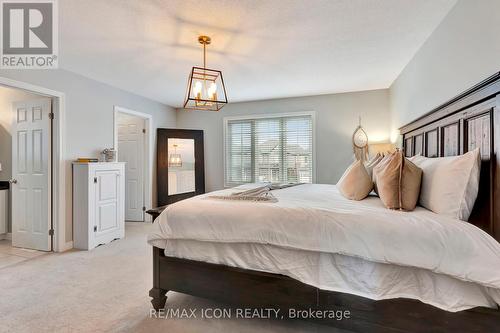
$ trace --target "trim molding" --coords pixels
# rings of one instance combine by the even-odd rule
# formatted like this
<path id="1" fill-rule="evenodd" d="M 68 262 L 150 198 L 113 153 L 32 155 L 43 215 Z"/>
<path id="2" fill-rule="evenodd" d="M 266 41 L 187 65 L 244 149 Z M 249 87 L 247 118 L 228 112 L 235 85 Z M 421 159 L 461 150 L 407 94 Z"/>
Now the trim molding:
<path id="1" fill-rule="evenodd" d="M 66 242 L 62 249 L 60 249 L 62 250 L 57 252 L 62 252 L 67 251 L 73 249 L 73 241 L 68 241 L 70 242 Z"/>
<path id="2" fill-rule="evenodd" d="M 12 233 L 9 232 L 9 233 L 0 234 L 0 240 L 12 240 Z"/>

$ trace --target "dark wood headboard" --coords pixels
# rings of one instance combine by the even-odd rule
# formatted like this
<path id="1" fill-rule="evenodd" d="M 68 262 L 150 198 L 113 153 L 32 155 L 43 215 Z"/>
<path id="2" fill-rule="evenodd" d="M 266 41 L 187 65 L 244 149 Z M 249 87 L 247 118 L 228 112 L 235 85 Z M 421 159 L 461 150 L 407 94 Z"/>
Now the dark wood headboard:
<path id="1" fill-rule="evenodd" d="M 438 157 L 460 155 L 480 146 L 482 160 L 479 193 L 469 222 L 479 227 L 493 236 L 496 240 L 500 242 L 500 72 L 499 72 L 412 122 L 399 129 L 403 137 L 403 148 L 406 156 L 410 157 L 419 154 L 429 157 Z"/>

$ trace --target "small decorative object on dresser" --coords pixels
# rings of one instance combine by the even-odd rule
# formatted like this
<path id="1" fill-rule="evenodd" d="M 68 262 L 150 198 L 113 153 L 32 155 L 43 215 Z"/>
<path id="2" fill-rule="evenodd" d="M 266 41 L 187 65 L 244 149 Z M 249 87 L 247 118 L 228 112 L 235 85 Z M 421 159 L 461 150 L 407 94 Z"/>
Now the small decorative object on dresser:
<path id="1" fill-rule="evenodd" d="M 78 158 L 73 162 L 78 163 L 94 163 L 99 162 L 99 160 L 98 158 L 86 157 L 81 157 L 79 158 Z"/>
<path id="2" fill-rule="evenodd" d="M 117 151 L 113 148 L 107 148 L 103 150 L 101 154 L 103 155 L 103 160 L 106 162 L 116 162 L 117 160 Z"/>
<path id="3" fill-rule="evenodd" d="M 116 239 L 124 238 L 125 194 L 125 163 L 119 162 L 112 163 L 73 163 L 73 210 L 74 232 L 74 248 L 80 249 L 89 250 L 99 245 L 108 243 Z"/>

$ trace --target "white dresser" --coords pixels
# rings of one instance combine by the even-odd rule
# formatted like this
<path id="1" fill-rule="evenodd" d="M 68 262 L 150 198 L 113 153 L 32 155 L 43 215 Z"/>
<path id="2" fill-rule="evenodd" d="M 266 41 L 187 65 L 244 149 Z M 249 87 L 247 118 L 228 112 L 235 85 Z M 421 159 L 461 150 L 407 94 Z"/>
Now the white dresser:
<path id="1" fill-rule="evenodd" d="M 88 250 L 94 248 L 99 245 L 124 237 L 125 199 L 125 163 L 115 162 L 117 163 L 73 163 L 73 222 L 74 244 L 74 248 Z"/>

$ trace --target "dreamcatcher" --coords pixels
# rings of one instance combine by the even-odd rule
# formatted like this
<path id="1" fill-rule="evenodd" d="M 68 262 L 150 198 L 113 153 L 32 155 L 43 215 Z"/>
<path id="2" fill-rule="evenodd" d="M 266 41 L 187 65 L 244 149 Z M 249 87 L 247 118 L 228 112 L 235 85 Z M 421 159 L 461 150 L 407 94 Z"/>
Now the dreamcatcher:
<path id="1" fill-rule="evenodd" d="M 368 138 L 367 134 L 361 125 L 361 116 L 359 119 L 359 124 L 353 134 L 352 139 L 354 155 L 356 160 L 366 161 L 368 158 Z"/>

